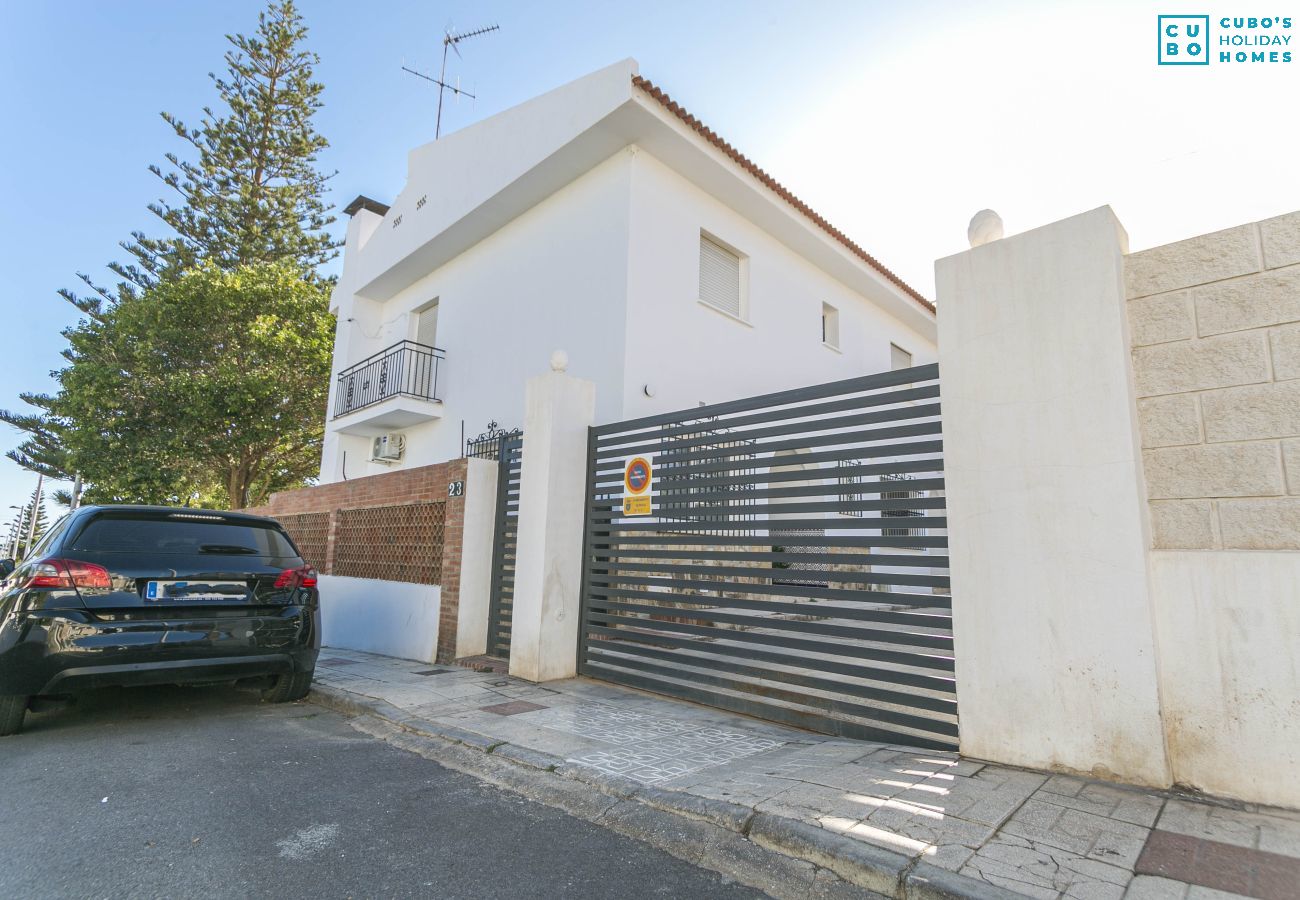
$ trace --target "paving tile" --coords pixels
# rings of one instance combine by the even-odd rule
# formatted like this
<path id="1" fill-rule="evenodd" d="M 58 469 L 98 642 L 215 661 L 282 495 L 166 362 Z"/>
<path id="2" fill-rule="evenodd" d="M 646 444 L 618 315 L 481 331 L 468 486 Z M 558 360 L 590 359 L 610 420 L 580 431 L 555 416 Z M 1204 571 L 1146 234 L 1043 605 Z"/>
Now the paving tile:
<path id="1" fill-rule="evenodd" d="M 1248 818 L 1248 814 L 1229 810 L 1207 803 L 1170 799 L 1166 804 L 1156 824 L 1158 829 L 1249 848 L 1257 847 L 1259 839 L 1259 823 Z"/>
<path id="2" fill-rule="evenodd" d="M 1139 875 L 1131 881 L 1124 896 L 1124 900 L 1184 900 L 1187 894 L 1189 886 L 1182 882 L 1155 876 Z"/>
<path id="3" fill-rule="evenodd" d="M 477 701 L 453 700 L 440 700 L 434 702 L 426 703 L 409 708 L 409 712 L 420 717 L 434 720 L 472 710 L 477 710 L 481 708 Z"/>
<path id="4" fill-rule="evenodd" d="M 1117 900 L 1122 897 L 1132 874 L 1130 870 L 1065 850 L 1014 836 L 1000 833 L 976 852 L 960 871 L 1010 889 L 1036 896 L 1047 896 L 1047 891 L 1078 899 Z"/>
<path id="5" fill-rule="evenodd" d="M 1073 776 L 1058 774 L 1050 777 L 1043 786 L 1042 790 L 1061 795 L 1072 797 L 1078 794 L 1087 783 L 1084 779 Z"/>
<path id="6" fill-rule="evenodd" d="M 1180 799 L 1165 801 L 1161 795 L 1070 775 L 1038 773 L 959 758 L 956 754 L 821 736 L 585 679 L 539 685 L 505 675 L 386 659 L 371 654 L 324 651 L 317 676 L 320 683 L 386 701 L 437 723 L 456 725 L 610 773 L 791 816 L 862 841 L 922 857 L 933 864 L 1033 896 L 1082 900 L 1117 900 L 1126 893 L 1136 900 L 1190 900 L 1242 885 L 1207 879 L 1191 888 L 1151 870 L 1131 877 L 1155 824 L 1174 837 L 1211 840 L 1224 846 L 1208 856 L 1228 871 L 1240 862 L 1231 853 L 1254 852 L 1252 892 L 1293 891 L 1289 856 L 1300 856 L 1300 814 L 1252 807 L 1244 810 Z"/>
<path id="7" fill-rule="evenodd" d="M 1234 892 L 1266 900 L 1293 900 L 1300 885 L 1300 859 L 1170 831 L 1154 830 L 1136 865 L 1137 873 L 1161 876 L 1216 890 Z"/>
<path id="8" fill-rule="evenodd" d="M 961 777 L 970 777 L 975 775 L 985 768 L 987 764 L 971 760 L 959 760 L 944 771 L 947 773 Z"/>
<path id="9" fill-rule="evenodd" d="M 980 847 L 992 837 L 996 830 L 993 826 L 971 822 L 944 814 L 929 808 L 919 807 L 897 800 L 886 800 L 866 817 L 868 824 L 889 830 L 936 847 L 948 845 L 958 845 L 973 849 Z"/>
<path id="10" fill-rule="evenodd" d="M 1185 900 L 1247 900 L 1247 895 L 1233 893 L 1194 885 L 1189 887 Z M 1288 896 L 1294 897 L 1294 893 Z"/>
<path id="11" fill-rule="evenodd" d="M 931 776 L 895 794 L 898 799 L 918 804 L 931 806 L 948 815 L 985 825 L 999 825 L 1022 805 L 1045 780 L 1046 776 L 1001 769 L 989 766 L 972 776 L 960 778 L 944 773 Z"/>
<path id="12" fill-rule="evenodd" d="M 1039 790 L 1044 795 L 1043 799 L 1055 804 L 1102 816 L 1115 817 L 1132 823 L 1149 827 L 1153 824 L 1163 802 L 1163 798 L 1097 782 L 1081 780 L 1076 789 L 1069 793 L 1061 793 L 1052 790 L 1052 779 Z"/>
<path id="13" fill-rule="evenodd" d="M 771 798 L 781 790 L 772 790 L 772 786 L 737 778 L 716 782 L 709 780 L 700 781 L 684 789 L 682 785 L 683 780 L 688 780 L 699 773 L 688 773 L 684 776 L 667 780 L 660 785 L 678 790 L 686 790 L 693 795 L 736 803 L 748 807 L 755 807 Z"/>
<path id="14" fill-rule="evenodd" d="M 974 849 L 960 844 L 942 844 L 926 850 L 922 855 L 923 859 L 927 862 L 953 872 L 958 872 L 970 859 L 974 854 Z"/>
<path id="15" fill-rule="evenodd" d="M 821 785 L 799 783 L 756 805 L 757 810 L 791 817 L 806 821 L 817 822 L 828 817 L 843 820 L 845 828 L 860 821 L 876 810 L 883 801 L 879 798 Z"/>
<path id="16" fill-rule="evenodd" d="M 1014 835 L 1039 844 L 1131 869 L 1141 853 L 1147 838 L 1149 829 L 1031 798 L 1005 822 L 999 834 Z"/>
<path id="17" fill-rule="evenodd" d="M 516 700 L 482 707 L 483 711 L 490 712 L 502 716 L 509 716 L 546 709 L 548 707 L 526 701 Z"/>
<path id="18" fill-rule="evenodd" d="M 821 827 L 838 832 L 847 836 L 914 858 L 922 857 L 935 849 L 931 844 L 890 830 L 872 825 L 869 821 L 854 823 L 850 820 L 829 816 L 821 816 L 816 821 Z"/>

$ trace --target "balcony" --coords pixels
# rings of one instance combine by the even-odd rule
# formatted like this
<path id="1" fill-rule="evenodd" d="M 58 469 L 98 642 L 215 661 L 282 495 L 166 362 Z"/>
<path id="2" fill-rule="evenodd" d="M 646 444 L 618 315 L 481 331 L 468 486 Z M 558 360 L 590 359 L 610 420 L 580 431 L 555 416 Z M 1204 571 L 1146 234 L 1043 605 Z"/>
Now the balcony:
<path id="1" fill-rule="evenodd" d="M 442 413 L 439 379 L 440 369 L 446 357 L 443 350 L 409 341 L 402 341 L 339 373 L 335 396 L 334 419 L 347 419 L 337 430 L 344 433 L 374 435 L 440 418 Z"/>

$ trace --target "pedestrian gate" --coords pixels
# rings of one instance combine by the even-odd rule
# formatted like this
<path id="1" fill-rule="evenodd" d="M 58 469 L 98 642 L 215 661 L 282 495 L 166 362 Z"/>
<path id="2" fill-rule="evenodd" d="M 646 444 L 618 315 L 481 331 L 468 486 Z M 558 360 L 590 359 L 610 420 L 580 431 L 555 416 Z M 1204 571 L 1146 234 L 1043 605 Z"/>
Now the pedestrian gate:
<path id="1" fill-rule="evenodd" d="M 955 748 L 957 733 L 937 365 L 930 365 L 601 426 L 590 431 L 580 673 L 832 734 L 933 748 Z M 624 515 L 624 466 L 634 457 L 645 457 L 653 468 L 649 514 Z"/>
<path id="2" fill-rule="evenodd" d="M 510 654 L 512 607 L 517 543 L 522 447 L 522 436 L 517 432 L 500 436 L 496 452 L 499 467 L 496 504 L 487 647 L 487 655 L 508 659 Z"/>

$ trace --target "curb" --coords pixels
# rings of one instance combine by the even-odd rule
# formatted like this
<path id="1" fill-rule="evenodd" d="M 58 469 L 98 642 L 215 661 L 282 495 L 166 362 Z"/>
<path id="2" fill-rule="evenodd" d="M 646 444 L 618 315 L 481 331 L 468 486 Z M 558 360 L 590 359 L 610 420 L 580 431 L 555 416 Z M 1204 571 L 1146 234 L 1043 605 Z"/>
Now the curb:
<path id="1" fill-rule="evenodd" d="M 788 817 L 761 812 L 734 803 L 656 787 L 572 763 L 551 754 L 516 745 L 455 726 L 444 725 L 411 715 L 385 702 L 327 686 L 313 685 L 308 701 L 351 717 L 369 716 L 409 733 L 475 751 L 503 766 L 526 769 L 588 786 L 613 801 L 594 820 L 702 865 L 698 852 L 679 852 L 678 841 L 663 838 L 655 824 L 637 825 L 639 808 L 711 826 L 771 852 L 833 873 L 847 884 L 900 900 L 1023 900 L 1024 895 Z"/>

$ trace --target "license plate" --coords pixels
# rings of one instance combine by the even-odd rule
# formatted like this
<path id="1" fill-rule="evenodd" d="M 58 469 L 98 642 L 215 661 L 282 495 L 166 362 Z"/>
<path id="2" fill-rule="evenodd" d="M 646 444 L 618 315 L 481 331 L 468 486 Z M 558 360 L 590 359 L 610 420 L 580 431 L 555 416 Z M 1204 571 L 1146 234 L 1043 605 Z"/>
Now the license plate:
<path id="1" fill-rule="evenodd" d="M 246 599 L 248 594 L 247 584 L 240 582 L 157 581 L 148 581 L 145 587 L 144 600 L 151 602 L 180 601 L 225 601 Z"/>

